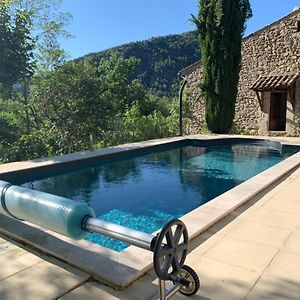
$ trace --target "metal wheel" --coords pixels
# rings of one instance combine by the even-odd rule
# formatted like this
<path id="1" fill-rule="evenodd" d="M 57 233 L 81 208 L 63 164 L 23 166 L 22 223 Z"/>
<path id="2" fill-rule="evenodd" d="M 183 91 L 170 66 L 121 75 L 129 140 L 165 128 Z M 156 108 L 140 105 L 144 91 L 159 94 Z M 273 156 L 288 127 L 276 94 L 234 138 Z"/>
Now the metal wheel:
<path id="1" fill-rule="evenodd" d="M 163 280 L 171 280 L 174 276 L 176 277 L 184 263 L 185 259 L 187 255 L 188 247 L 188 233 L 186 227 L 182 221 L 178 220 L 173 220 L 165 225 L 157 237 L 155 242 L 154 249 L 154 258 L 153 262 L 155 271 L 158 277 Z"/>
<path id="2" fill-rule="evenodd" d="M 179 276 L 181 280 L 182 279 L 189 281 L 189 285 L 183 285 L 179 291 L 182 294 L 186 296 L 191 296 L 196 294 L 200 287 L 200 280 L 198 276 L 194 270 L 188 266 L 184 264 L 179 272 Z"/>

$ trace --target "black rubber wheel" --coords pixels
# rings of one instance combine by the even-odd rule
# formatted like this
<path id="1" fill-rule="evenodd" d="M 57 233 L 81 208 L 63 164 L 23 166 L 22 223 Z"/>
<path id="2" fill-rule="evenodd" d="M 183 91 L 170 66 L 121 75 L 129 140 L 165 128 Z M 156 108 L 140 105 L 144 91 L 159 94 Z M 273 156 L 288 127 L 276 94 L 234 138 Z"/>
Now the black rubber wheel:
<path id="1" fill-rule="evenodd" d="M 178 291 L 182 294 L 186 296 L 191 296 L 196 294 L 200 288 L 200 280 L 198 276 L 194 270 L 190 267 L 186 265 L 183 265 L 179 273 L 179 277 L 184 279 L 190 282 L 189 286 L 182 286 L 180 290 Z"/>
<path id="2" fill-rule="evenodd" d="M 155 241 L 154 250 L 153 263 L 156 274 L 160 279 L 165 280 L 172 280 L 172 275 L 176 276 L 181 269 L 184 263 L 188 250 L 188 233 L 186 227 L 182 221 L 178 220 L 172 220 L 164 226 Z"/>

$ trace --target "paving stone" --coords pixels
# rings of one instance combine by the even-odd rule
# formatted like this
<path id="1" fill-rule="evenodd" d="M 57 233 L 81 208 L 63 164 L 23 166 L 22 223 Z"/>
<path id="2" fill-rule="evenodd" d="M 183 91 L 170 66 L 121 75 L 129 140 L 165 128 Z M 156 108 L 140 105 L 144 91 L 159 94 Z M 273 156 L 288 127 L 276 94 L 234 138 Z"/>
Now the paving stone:
<path id="1" fill-rule="evenodd" d="M 145 275 L 137 281 L 125 289 L 121 291 L 116 291 L 111 288 L 95 283 L 87 283 L 77 288 L 61 298 L 59 299 L 66 300 L 70 300 L 83 299 L 87 300 L 98 299 L 106 299 L 113 300 L 117 299 L 128 300 L 141 300 L 150 299 L 153 295 L 157 294 L 157 282 L 155 285 L 153 282 L 153 276 Z"/>
<path id="2" fill-rule="evenodd" d="M 12 259 L 11 259 L 5 255 L 1 255 L 0 258 L 0 290 L 1 288 L 2 283 L 1 279 L 2 280 L 19 272 L 27 268 L 27 265 L 19 261 Z M 1 300 L 2 298 L 0 296 L 0 298 Z"/>
<path id="3" fill-rule="evenodd" d="M 186 264 L 192 264 L 197 263 L 201 256 L 204 254 L 219 242 L 220 240 L 225 238 L 227 236 L 225 236 L 221 234 L 216 234 L 209 232 L 204 232 L 204 233 L 200 235 L 200 236 L 189 243 L 189 251 L 190 251 L 186 259 Z"/>
<path id="4" fill-rule="evenodd" d="M 224 234 L 224 235 L 229 233 L 232 229 L 239 225 L 240 221 L 241 222 L 240 218 L 237 218 L 237 214 L 236 216 L 234 212 L 230 214 L 223 219 L 218 222 L 208 229 L 208 232 L 213 233 Z"/>
<path id="5" fill-rule="evenodd" d="M 300 290 L 300 285 L 284 280 L 278 279 L 278 277 L 268 276 L 263 276 L 257 283 L 246 298 L 248 300 L 299 300 Z"/>
<path id="6" fill-rule="evenodd" d="M 9 300 L 13 299 L 31 300 L 52 299 L 66 291 L 67 291 L 84 279 L 88 278 L 87 275 L 75 269 L 71 272 L 45 261 L 32 266 L 34 267 L 27 268 L 16 274 L 1 281 L 0 282 L 0 300 Z"/>
<path id="7" fill-rule="evenodd" d="M 4 239 L 2 238 L 0 238 L 0 239 L 0 244 L 8 242 Z"/>
<path id="8" fill-rule="evenodd" d="M 271 225 L 261 223 L 248 220 L 250 221 L 244 221 L 234 228 L 229 232 L 229 236 L 231 236 L 266 245 L 273 246 L 278 248 L 282 246 L 292 233 L 292 229 L 286 229 Z"/>
<path id="9" fill-rule="evenodd" d="M 291 190 L 292 189 L 287 188 L 285 191 L 281 191 L 276 197 L 272 198 L 272 200 L 268 202 L 263 206 L 266 208 L 271 209 L 279 211 L 296 215 L 300 216 L 300 208 L 299 193 L 299 189 L 300 188 Z"/>
<path id="10" fill-rule="evenodd" d="M 12 243 L 5 241 L 7 242 L 1 243 L 0 244 L 0 255 L 19 248 L 18 246 Z"/>
<path id="11" fill-rule="evenodd" d="M 8 256 L 12 258 L 16 256 L 20 256 L 25 254 L 28 253 L 26 250 L 20 247 L 16 248 L 15 248 L 5 253 L 4 255 Z"/>
<path id="12" fill-rule="evenodd" d="M 278 249 L 274 247 L 264 245 L 249 241 L 236 239 L 228 236 L 215 245 L 215 246 L 203 256 L 209 258 L 229 264 L 241 267 L 246 269 L 250 271 L 258 272 L 262 272 L 267 266 L 271 261 L 275 254 L 277 253 Z"/>
<path id="13" fill-rule="evenodd" d="M 44 260 L 40 257 L 35 255 L 28 252 L 22 255 L 20 255 L 14 256 L 10 255 L 10 253 L 6 254 L 5 255 L 17 262 L 19 262 L 24 265 L 28 267 L 32 266 L 43 261 Z"/>
<path id="14" fill-rule="evenodd" d="M 289 251 L 294 252 L 300 255 L 300 228 L 297 229 L 299 230 L 294 231 L 294 232 L 287 241 L 284 247 L 284 251 L 285 250 Z"/>
<path id="15" fill-rule="evenodd" d="M 300 285 L 300 255 L 289 251 L 281 250 L 276 256 L 269 267 L 267 269 L 264 274 L 278 278 L 278 280 L 288 281 Z"/>
<path id="16" fill-rule="evenodd" d="M 300 224 L 300 217 L 297 215 L 270 209 L 265 208 L 261 208 L 253 212 L 250 212 L 245 215 L 245 218 L 251 220 L 265 224 L 278 226 L 279 224 L 281 228 L 293 229 L 297 228 Z"/>
<path id="17" fill-rule="evenodd" d="M 117 300 L 120 299 L 114 296 L 109 292 L 105 291 L 103 287 L 96 284 L 88 283 L 87 283 L 58 299 L 65 300 L 93 300 L 97 299 L 106 300 Z M 125 300 L 131 300 L 128 298 L 121 298 Z"/>

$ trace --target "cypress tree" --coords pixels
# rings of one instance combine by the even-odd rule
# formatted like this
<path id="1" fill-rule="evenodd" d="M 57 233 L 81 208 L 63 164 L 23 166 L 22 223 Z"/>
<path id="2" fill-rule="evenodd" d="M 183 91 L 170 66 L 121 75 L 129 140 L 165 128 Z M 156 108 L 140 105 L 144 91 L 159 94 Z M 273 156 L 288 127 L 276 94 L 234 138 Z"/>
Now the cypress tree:
<path id="1" fill-rule="evenodd" d="M 231 129 L 233 122 L 235 109 L 235 105 L 241 60 L 241 42 L 245 27 L 246 20 L 252 16 L 252 12 L 249 0 L 199 0 L 199 11 L 198 18 L 193 16 L 193 20 L 198 28 L 199 36 L 199 41 L 202 58 L 203 74 L 203 80 L 201 84 L 201 89 L 205 98 L 205 116 L 208 127 L 213 133 L 226 133 Z"/>

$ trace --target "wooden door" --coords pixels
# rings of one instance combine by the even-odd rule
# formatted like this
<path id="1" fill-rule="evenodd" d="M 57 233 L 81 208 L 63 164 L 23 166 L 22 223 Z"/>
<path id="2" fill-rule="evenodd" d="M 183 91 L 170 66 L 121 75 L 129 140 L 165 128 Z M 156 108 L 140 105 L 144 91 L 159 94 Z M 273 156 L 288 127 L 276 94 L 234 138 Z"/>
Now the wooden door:
<path id="1" fill-rule="evenodd" d="M 285 131 L 286 129 L 286 120 L 287 100 L 287 92 L 272 92 L 271 95 L 270 104 L 269 125 L 269 130 L 272 131 Z"/>

